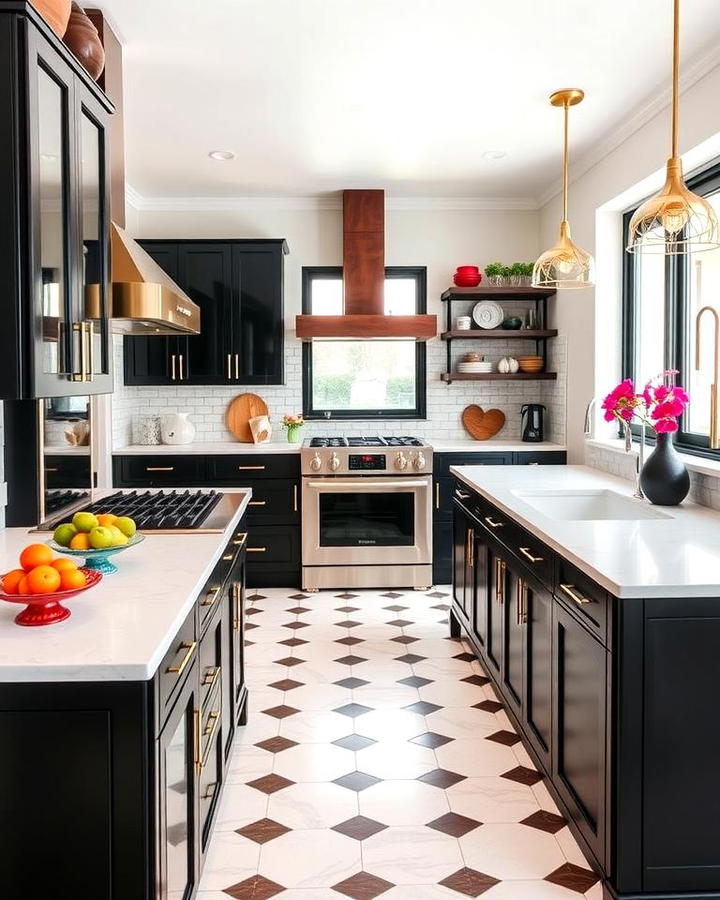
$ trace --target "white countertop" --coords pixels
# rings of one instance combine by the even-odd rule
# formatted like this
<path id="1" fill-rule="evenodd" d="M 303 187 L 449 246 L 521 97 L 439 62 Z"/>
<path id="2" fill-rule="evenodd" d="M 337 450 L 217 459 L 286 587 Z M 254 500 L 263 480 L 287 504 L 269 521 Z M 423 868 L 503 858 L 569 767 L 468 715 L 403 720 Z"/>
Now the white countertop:
<path id="1" fill-rule="evenodd" d="M 275 454 L 299 453 L 302 444 L 274 441 L 262 444 L 231 442 L 194 443 L 182 445 L 130 445 L 112 450 L 114 455 L 148 455 L 165 454 L 176 455 L 193 454 L 198 455 Z M 451 452 L 499 452 L 522 451 L 532 452 L 543 451 L 563 451 L 567 448 L 563 445 L 549 442 L 535 443 L 528 443 L 517 440 L 512 441 L 496 439 L 481 441 L 466 439 L 451 440 L 431 439 L 426 442 L 438 453 Z"/>
<path id="2" fill-rule="evenodd" d="M 452 467 L 450 471 L 616 596 L 623 598 L 645 597 L 720 597 L 720 514 L 687 501 L 678 507 L 651 507 L 668 518 L 636 520 L 560 520 L 543 515 L 513 492 L 525 490 L 610 490 L 631 498 L 634 488 L 631 482 L 583 466 L 549 466 L 545 467 L 507 466 Z"/>
<path id="3" fill-rule="evenodd" d="M 148 534 L 144 542 L 115 559 L 119 572 L 104 577 L 100 584 L 63 604 L 71 610 L 71 616 L 63 622 L 41 627 L 16 626 L 14 619 L 23 606 L 0 601 L 0 682 L 44 682 L 146 680 L 152 677 L 219 558 L 246 508 L 252 493 L 248 489 L 234 517 L 222 534 Z M 18 566 L 18 554 L 27 544 L 46 539 L 47 535 L 30 534 L 25 528 L 0 529 L 0 571 L 5 572 Z"/>

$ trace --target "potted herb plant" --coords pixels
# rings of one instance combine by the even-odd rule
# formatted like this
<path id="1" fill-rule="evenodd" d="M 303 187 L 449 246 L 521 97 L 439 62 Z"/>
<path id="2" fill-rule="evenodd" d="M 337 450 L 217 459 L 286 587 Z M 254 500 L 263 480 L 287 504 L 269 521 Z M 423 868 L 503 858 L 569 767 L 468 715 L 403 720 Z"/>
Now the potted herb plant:
<path id="1" fill-rule="evenodd" d="M 507 266 L 503 265 L 500 270 L 500 274 L 502 278 L 502 284 L 506 286 L 511 285 L 512 281 L 512 274 L 513 276 L 512 266 Z"/>
<path id="2" fill-rule="evenodd" d="M 496 262 L 486 265 L 485 272 L 489 285 L 497 287 L 502 286 L 503 282 L 501 271 L 502 271 L 502 263 Z"/>
<path id="3" fill-rule="evenodd" d="M 528 262 L 526 263 L 521 263 L 521 280 L 520 282 L 522 286 L 531 286 L 534 267 L 534 262 Z"/>
<path id="4" fill-rule="evenodd" d="M 514 262 L 510 268 L 510 284 L 517 287 L 522 285 L 522 280 L 524 273 L 524 264 L 519 262 Z"/>

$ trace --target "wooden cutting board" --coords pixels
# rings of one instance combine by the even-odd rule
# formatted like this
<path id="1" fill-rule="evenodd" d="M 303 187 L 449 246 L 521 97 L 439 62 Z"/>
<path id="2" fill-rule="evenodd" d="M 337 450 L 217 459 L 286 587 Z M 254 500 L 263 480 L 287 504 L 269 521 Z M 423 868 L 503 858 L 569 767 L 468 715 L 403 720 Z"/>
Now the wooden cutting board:
<path id="1" fill-rule="evenodd" d="M 463 425 L 470 435 L 477 440 L 487 440 L 499 432 L 504 426 L 506 418 L 504 413 L 498 409 L 493 409 L 486 411 L 474 404 L 466 407 L 461 416 Z"/>
<path id="2" fill-rule="evenodd" d="M 253 437 L 249 423 L 249 419 L 259 416 L 268 416 L 268 407 L 264 400 L 259 396 L 253 393 L 243 393 L 234 398 L 230 403 L 226 412 L 226 425 L 228 429 L 239 442 L 253 443 Z"/>

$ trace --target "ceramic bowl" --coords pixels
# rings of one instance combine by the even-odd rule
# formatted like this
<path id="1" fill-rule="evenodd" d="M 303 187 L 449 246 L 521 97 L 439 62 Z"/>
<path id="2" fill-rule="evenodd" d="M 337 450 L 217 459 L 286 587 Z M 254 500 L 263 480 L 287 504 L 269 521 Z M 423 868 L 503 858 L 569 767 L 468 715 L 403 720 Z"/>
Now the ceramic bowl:
<path id="1" fill-rule="evenodd" d="M 84 567 L 91 570 L 107 575 L 117 573 L 117 567 L 110 561 L 109 557 L 132 548 L 142 542 L 146 538 L 143 534 L 137 533 L 124 545 L 100 549 L 91 548 L 87 550 L 73 549 L 61 546 L 52 539 L 46 542 L 54 551 L 64 556 L 85 558 Z"/>

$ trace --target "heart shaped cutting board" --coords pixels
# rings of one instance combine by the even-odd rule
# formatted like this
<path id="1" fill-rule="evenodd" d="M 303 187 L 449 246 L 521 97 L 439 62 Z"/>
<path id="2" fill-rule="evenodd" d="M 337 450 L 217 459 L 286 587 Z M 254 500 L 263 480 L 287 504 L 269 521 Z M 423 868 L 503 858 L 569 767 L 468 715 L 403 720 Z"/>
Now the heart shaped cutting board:
<path id="1" fill-rule="evenodd" d="M 504 413 L 499 409 L 483 410 L 480 406 L 473 404 L 464 409 L 461 417 L 464 428 L 475 440 L 487 440 L 500 432 L 505 424 L 506 418 Z"/>

